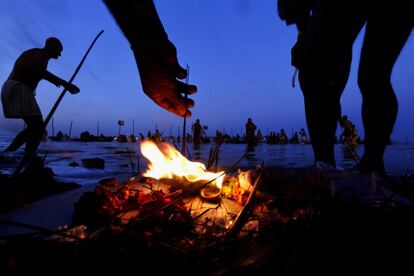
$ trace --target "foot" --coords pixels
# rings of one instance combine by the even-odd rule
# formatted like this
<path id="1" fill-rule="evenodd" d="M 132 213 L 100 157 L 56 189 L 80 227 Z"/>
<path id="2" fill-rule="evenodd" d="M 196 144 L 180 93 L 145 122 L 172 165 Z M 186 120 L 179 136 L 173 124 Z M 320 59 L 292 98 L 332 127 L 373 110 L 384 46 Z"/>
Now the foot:
<path id="1" fill-rule="evenodd" d="M 37 162 L 42 162 L 42 160 L 37 154 L 34 154 L 30 155 L 25 155 L 22 159 L 18 164 L 15 170 L 12 175 L 13 178 L 16 178 L 24 168 L 29 166 L 29 165 L 34 163 Z"/>
<path id="2" fill-rule="evenodd" d="M 368 174 L 375 173 L 381 176 L 386 178 L 387 176 L 385 169 L 384 162 L 381 160 L 370 159 L 364 155 L 361 159 L 361 160 L 358 167 L 359 167 L 359 171 L 364 174 Z"/>

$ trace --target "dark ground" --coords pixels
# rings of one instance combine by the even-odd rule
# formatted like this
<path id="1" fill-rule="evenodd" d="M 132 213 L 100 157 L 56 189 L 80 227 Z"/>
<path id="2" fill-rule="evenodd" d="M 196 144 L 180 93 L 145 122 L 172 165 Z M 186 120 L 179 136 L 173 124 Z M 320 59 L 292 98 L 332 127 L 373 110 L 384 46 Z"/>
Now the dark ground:
<path id="1" fill-rule="evenodd" d="M 414 200 L 414 183 L 412 178 L 399 179 L 391 183 L 382 183 L 387 190 L 379 190 L 377 183 L 359 183 L 361 178 L 352 174 L 333 175 L 316 173 L 305 169 L 292 169 L 270 168 L 264 174 L 258 202 L 264 194 L 286 219 L 276 219 L 263 226 L 258 234 L 244 239 L 230 239 L 209 248 L 180 251 L 179 248 L 170 248 L 156 242 L 150 244 L 134 231 L 115 232 L 106 230 L 99 234 L 99 238 L 65 243 L 50 239 L 50 233 L 44 233 L 0 237 L 0 271 L 7 273 L 14 272 L 106 272 L 113 269 L 119 272 L 128 272 L 160 274 L 207 275 L 250 275 L 254 273 L 277 275 L 413 275 L 414 271 L 412 264 L 414 243 L 414 208 L 406 203 Z M 295 219 L 298 210 L 309 210 Z M 24 204 L 24 200 L 10 205 L 15 207 Z M 6 176 L 1 176 L 2 184 L 9 180 Z M 43 196 L 38 193 L 32 200 Z M 7 199 L 7 193 L 1 196 Z M 404 197 L 405 201 L 395 195 Z"/>

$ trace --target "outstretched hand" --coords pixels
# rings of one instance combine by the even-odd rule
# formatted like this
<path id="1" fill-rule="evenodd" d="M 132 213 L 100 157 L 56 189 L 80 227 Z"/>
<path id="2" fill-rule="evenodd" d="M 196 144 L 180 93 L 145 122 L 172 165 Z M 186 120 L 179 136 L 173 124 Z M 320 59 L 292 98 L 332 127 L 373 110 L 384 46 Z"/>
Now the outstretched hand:
<path id="1" fill-rule="evenodd" d="M 186 78 L 188 72 L 179 65 L 177 58 L 177 52 L 175 47 L 170 41 L 166 41 L 146 46 L 145 48 L 133 49 L 135 57 L 138 67 L 143 90 L 147 96 L 153 100 L 156 104 L 169 111 L 181 117 L 191 117 L 191 113 L 188 109 L 194 107 L 194 101 L 190 99 L 186 99 L 183 94 L 194 94 L 197 90 L 197 86 L 190 85 L 178 80 Z"/>
<path id="2" fill-rule="evenodd" d="M 68 83 L 68 84 L 65 88 L 72 94 L 76 94 L 80 92 L 80 90 L 77 86 L 70 83 Z"/>

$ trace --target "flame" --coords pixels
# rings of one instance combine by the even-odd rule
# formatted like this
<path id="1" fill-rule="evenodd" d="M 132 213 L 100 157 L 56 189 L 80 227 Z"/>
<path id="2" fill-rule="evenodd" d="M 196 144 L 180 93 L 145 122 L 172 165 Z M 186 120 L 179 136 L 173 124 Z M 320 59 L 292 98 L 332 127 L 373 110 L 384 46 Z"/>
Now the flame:
<path id="1" fill-rule="evenodd" d="M 167 143 L 155 143 L 149 140 L 146 140 L 141 142 L 140 146 L 141 152 L 150 162 L 147 171 L 143 173 L 143 176 L 156 179 L 167 178 L 172 179 L 174 176 L 183 177 L 190 182 L 206 181 L 210 181 L 217 178 L 213 183 L 220 189 L 221 189 L 224 176 L 224 170 L 216 173 L 206 171 L 205 165 L 199 162 L 192 162 L 187 159 L 171 145 Z"/>

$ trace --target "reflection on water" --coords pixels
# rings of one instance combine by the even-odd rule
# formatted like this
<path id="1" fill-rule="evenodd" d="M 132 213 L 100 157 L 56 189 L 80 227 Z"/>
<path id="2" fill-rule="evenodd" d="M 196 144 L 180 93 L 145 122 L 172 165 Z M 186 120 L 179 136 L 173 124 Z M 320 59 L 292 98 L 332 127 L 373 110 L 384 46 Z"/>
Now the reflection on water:
<path id="1" fill-rule="evenodd" d="M 77 142 L 55 142 L 49 141 L 41 144 L 39 151 L 40 156 L 47 154 L 46 163 L 61 178 L 80 183 L 95 183 L 99 180 L 106 177 L 127 176 L 132 176 L 132 165 L 135 172 L 144 170 L 147 166 L 147 160 L 139 154 L 139 148 L 138 144 L 110 142 L 91 142 L 87 143 Z M 255 146 L 248 146 L 244 144 L 222 144 L 220 148 L 217 162 L 218 168 L 229 168 L 246 153 L 245 158 L 239 163 L 239 167 L 246 168 L 254 167 L 264 162 L 269 166 L 300 167 L 312 165 L 313 161 L 312 149 L 310 145 L 277 145 L 259 144 Z M 385 156 L 385 162 L 386 168 L 389 173 L 401 174 L 412 173 L 414 169 L 414 144 L 405 143 L 388 146 Z M 191 156 L 191 160 L 207 164 L 210 155 L 216 147 L 215 143 L 198 145 L 188 144 L 188 152 L 186 156 Z M 355 166 L 355 158 L 350 150 L 341 145 L 336 145 L 335 150 L 337 165 L 346 169 Z M 0 168 L 2 172 L 10 173 L 23 153 L 21 148 L 17 153 L 4 159 L 0 159 Z M 96 169 L 89 169 L 82 166 L 82 159 L 98 157 L 105 159 L 105 166 L 104 170 Z M 5 148 L 12 138 L 0 138 L 0 150 Z M 357 156 L 362 156 L 363 146 L 359 146 L 354 150 Z M 75 167 L 68 166 L 74 161 L 81 166 Z"/>

